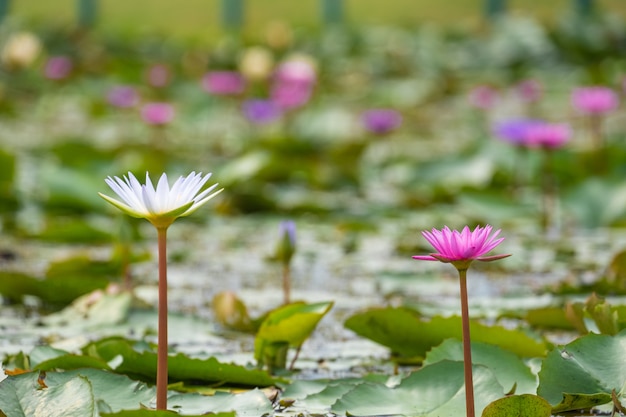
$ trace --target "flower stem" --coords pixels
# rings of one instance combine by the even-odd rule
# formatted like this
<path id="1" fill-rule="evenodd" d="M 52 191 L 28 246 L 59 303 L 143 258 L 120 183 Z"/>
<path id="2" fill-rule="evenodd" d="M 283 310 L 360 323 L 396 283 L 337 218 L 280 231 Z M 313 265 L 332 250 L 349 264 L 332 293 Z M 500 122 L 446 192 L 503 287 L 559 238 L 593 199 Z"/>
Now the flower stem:
<path id="1" fill-rule="evenodd" d="M 466 269 L 459 269 L 461 306 L 462 320 L 462 338 L 463 344 L 464 366 L 466 401 L 466 417 L 475 417 L 472 366 L 471 350 L 470 327 L 467 288 Z"/>
<path id="2" fill-rule="evenodd" d="M 166 244 L 167 228 L 161 228 L 157 228 L 158 236 L 158 263 L 159 271 L 158 294 L 158 334 L 157 357 L 157 410 L 167 410 L 167 405 L 168 366 L 168 322 L 167 293 L 167 259 Z"/>
<path id="3" fill-rule="evenodd" d="M 284 264 L 283 267 L 282 273 L 283 283 L 283 287 L 284 303 L 285 305 L 290 303 L 290 294 L 291 280 L 290 267 L 288 264 Z"/>

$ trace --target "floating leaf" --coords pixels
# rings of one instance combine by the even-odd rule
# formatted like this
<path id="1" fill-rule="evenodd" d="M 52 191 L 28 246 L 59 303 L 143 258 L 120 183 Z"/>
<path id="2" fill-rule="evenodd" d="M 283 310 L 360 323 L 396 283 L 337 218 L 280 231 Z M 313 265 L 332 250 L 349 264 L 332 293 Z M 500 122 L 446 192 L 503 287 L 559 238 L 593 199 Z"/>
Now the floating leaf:
<path id="1" fill-rule="evenodd" d="M 614 389 L 621 394 L 626 380 L 626 363 L 623 359 L 626 355 L 626 330 L 614 336 L 591 334 L 582 337 L 560 348 L 556 348 L 548 354 L 539 373 L 539 381 L 538 394 L 546 399 L 553 407 L 553 413 L 575 410 L 588 409 L 611 401 L 611 394 Z"/>
<path id="2" fill-rule="evenodd" d="M 461 325 L 461 318 L 456 316 L 446 318 L 437 316 L 427 319 L 423 318 L 414 310 L 406 308 L 389 308 L 374 308 L 351 316 L 345 323 L 345 327 L 360 335 L 390 348 L 392 352 L 406 358 L 416 357 L 423 358 L 429 350 L 438 345 L 448 338 L 455 338 L 460 340 L 462 336 Z M 546 343 L 518 330 L 510 330 L 500 326 L 489 326 L 474 321 L 470 324 L 473 341 L 489 343 L 510 351 L 522 357 L 544 356 L 547 349 Z"/>
<path id="3" fill-rule="evenodd" d="M 529 393 L 536 393 L 538 382 L 536 377 L 518 356 L 497 346 L 487 344 L 478 342 L 472 342 L 472 363 L 475 365 L 481 365 L 485 366 L 491 370 L 505 390 L 510 390 L 514 389 L 516 393 L 526 394 Z M 463 350 L 462 343 L 455 339 L 448 339 L 438 346 L 428 352 L 424 361 L 425 366 L 444 360 L 463 361 Z"/>
<path id="4" fill-rule="evenodd" d="M 444 360 L 422 368 L 402 380 L 397 386 L 390 388 L 384 384 L 366 383 L 358 385 L 339 399 L 332 407 L 332 411 L 336 413 L 346 413 L 350 415 L 386 415 L 399 414 L 409 416 L 449 416 L 465 414 L 465 396 L 463 363 Z M 474 388 L 476 410 L 479 414 L 488 404 L 504 395 L 503 389 L 491 371 L 481 366 L 477 366 L 473 368 Z"/>
<path id="5" fill-rule="evenodd" d="M 487 406 L 482 413 L 482 417 L 512 417 L 517 416 L 522 417 L 550 417 L 552 408 L 548 402 L 544 399 L 535 395 L 527 394 L 510 396 L 496 400 Z"/>
<path id="6" fill-rule="evenodd" d="M 264 371 L 253 369 L 249 369 L 243 366 L 218 362 L 216 358 L 201 359 L 191 358 L 179 352 L 179 354 L 168 357 L 168 373 L 170 382 L 183 381 L 189 381 L 208 384 L 225 384 L 245 386 L 260 387 L 273 385 L 277 381 Z M 144 351 L 140 352 L 134 349 L 132 343 L 126 339 L 113 337 L 101 340 L 88 345 L 83 350 L 91 355 L 98 357 L 107 362 L 119 357 L 120 361 L 114 368 L 115 372 L 125 374 L 146 381 L 154 381 L 156 377 L 157 355 L 151 351 Z"/>
<path id="7" fill-rule="evenodd" d="M 14 300 L 20 300 L 26 295 L 33 295 L 45 302 L 56 306 L 63 305 L 67 305 L 78 297 L 89 292 L 99 289 L 105 288 L 110 282 L 109 278 L 100 277 L 72 276 L 43 279 L 19 273 L 0 271 L 0 293 Z"/>
<path id="8" fill-rule="evenodd" d="M 97 415 L 92 386 L 85 376 L 73 376 L 57 382 L 46 379 L 47 388 L 42 388 L 38 382 L 39 374 L 29 373 L 8 378 L 0 384 L 0 409 L 6 416 L 21 417 L 96 417 Z"/>

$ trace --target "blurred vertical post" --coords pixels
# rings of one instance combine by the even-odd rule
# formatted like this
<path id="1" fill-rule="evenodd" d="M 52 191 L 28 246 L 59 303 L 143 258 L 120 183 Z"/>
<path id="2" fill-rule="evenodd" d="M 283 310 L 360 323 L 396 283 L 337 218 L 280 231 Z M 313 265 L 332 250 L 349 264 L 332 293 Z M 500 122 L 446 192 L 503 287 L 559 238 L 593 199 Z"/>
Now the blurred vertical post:
<path id="1" fill-rule="evenodd" d="M 0 0 L 0 22 L 1 22 L 8 16 L 9 10 L 9 6 L 10 0 Z"/>
<path id="2" fill-rule="evenodd" d="M 80 27 L 87 28 L 91 27 L 95 24 L 97 16 L 98 7 L 97 0 L 78 0 L 78 23 Z"/>
<path id="3" fill-rule="evenodd" d="M 343 0 L 321 0 L 321 16 L 324 24 L 341 24 L 344 20 L 344 7 Z"/>
<path id="4" fill-rule="evenodd" d="M 221 5 L 221 18 L 223 27 L 227 29 L 239 29 L 243 26 L 244 6 L 244 0 L 222 0 Z"/>
<path id="5" fill-rule="evenodd" d="M 585 16 L 591 14 L 594 10 L 594 1 L 592 0 L 573 0 L 574 2 L 574 6 L 576 13 L 580 15 L 581 16 Z"/>
<path id="6" fill-rule="evenodd" d="M 484 12 L 486 17 L 489 19 L 491 19 L 503 14 L 506 12 L 506 6 L 507 0 L 485 0 Z"/>

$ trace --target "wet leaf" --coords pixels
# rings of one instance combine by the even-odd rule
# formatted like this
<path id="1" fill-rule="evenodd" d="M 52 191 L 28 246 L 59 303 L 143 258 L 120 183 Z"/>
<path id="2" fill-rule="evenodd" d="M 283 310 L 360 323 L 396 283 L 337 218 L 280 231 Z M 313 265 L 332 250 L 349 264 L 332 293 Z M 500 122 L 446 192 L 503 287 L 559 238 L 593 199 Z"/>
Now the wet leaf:
<path id="1" fill-rule="evenodd" d="M 97 413 L 92 386 L 85 376 L 74 376 L 58 381 L 46 379 L 47 388 L 41 388 L 37 381 L 38 373 L 28 373 L 8 378 L 0 383 L 0 410 L 8 416 L 17 417 L 96 417 Z"/>
<path id="2" fill-rule="evenodd" d="M 538 394 L 546 399 L 553 407 L 553 413 L 575 410 L 589 409 L 597 405 L 611 402 L 611 391 L 616 390 L 622 397 L 626 378 L 626 363 L 623 359 L 626 355 L 626 330 L 614 336 L 591 334 L 582 337 L 564 346 L 551 351 L 544 360 L 539 376 Z"/>
<path id="3" fill-rule="evenodd" d="M 482 413 L 482 417 L 550 417 L 552 408 L 548 402 L 544 399 L 535 395 L 527 394 L 522 394 L 498 399 L 487 406 Z"/>
<path id="4" fill-rule="evenodd" d="M 189 394 L 173 395 L 168 398 L 168 407 L 172 409 L 178 409 L 183 410 L 187 413 L 195 413 L 200 414 L 210 412 L 226 413 L 235 410 L 238 417 L 254 417 L 271 414 L 274 411 L 271 403 L 262 391 L 255 389 L 238 394 L 234 394 L 218 391 L 214 395 L 208 396 L 197 394 Z"/>

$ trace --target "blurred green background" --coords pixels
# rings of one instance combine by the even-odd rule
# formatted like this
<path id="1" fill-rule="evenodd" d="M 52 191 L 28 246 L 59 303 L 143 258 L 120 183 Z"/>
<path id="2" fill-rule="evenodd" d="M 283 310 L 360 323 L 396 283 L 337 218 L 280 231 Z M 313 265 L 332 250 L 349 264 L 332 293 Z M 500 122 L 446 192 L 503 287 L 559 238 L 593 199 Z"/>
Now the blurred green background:
<path id="1" fill-rule="evenodd" d="M 179 2 L 168 0 L 99 0 L 97 31 L 123 33 L 129 35 L 162 34 L 184 39 L 213 40 L 224 31 L 220 19 L 223 1 L 213 0 L 186 0 Z M 414 25 L 428 23 L 435 23 L 450 27 L 474 28 L 483 23 L 487 0 L 448 0 L 444 1 L 426 0 L 343 0 L 346 22 L 357 25 L 372 24 Z M 259 36 L 268 23 L 278 20 L 289 21 L 292 25 L 313 28 L 319 27 L 322 22 L 321 16 L 322 0 L 245 0 L 245 25 L 244 34 L 251 37 Z M 78 0 L 58 0 L 52 1 L 30 0 L 15 0 L 10 3 L 10 14 L 26 21 L 37 23 L 70 23 L 76 20 Z M 506 2 L 508 11 L 532 15 L 547 23 L 552 23 L 573 10 L 580 0 L 510 0 Z M 599 9 L 624 17 L 626 13 L 626 0 L 596 0 L 592 3 Z"/>

